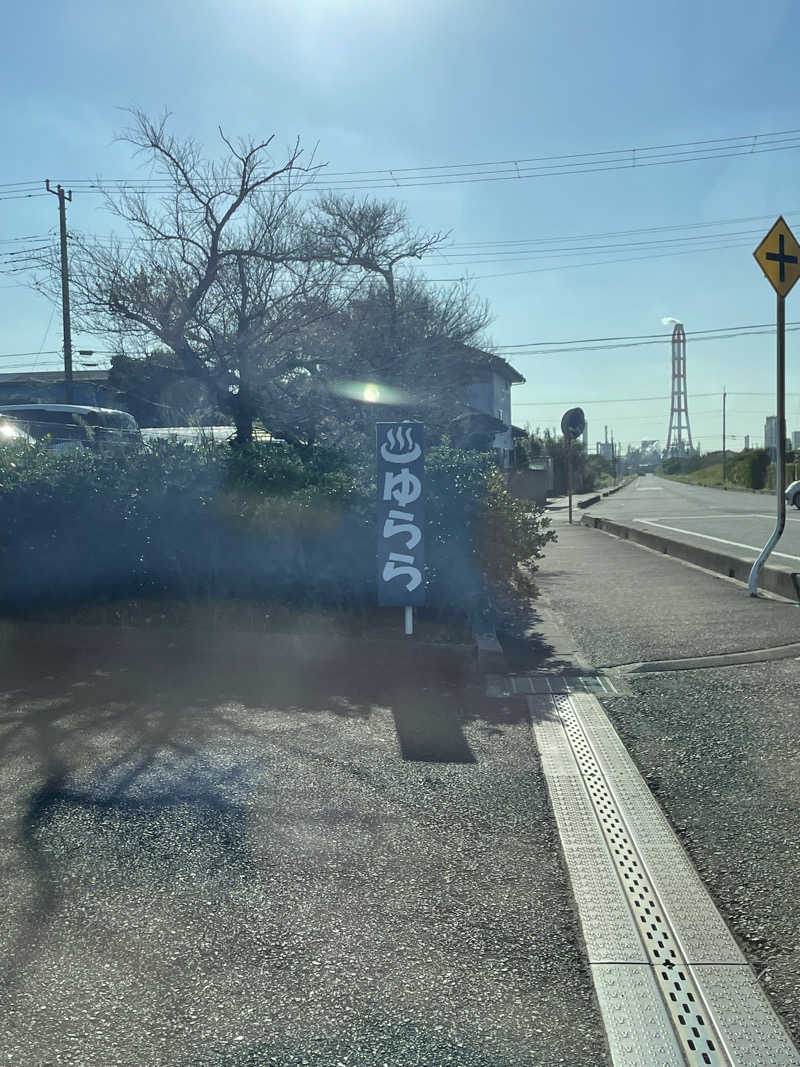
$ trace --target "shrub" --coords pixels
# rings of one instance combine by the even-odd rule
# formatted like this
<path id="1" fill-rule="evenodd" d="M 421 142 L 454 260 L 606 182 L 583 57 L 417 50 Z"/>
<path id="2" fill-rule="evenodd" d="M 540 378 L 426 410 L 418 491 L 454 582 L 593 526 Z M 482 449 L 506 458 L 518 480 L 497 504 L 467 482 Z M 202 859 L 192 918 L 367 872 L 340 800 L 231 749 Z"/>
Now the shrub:
<path id="1" fill-rule="evenodd" d="M 316 449 L 303 456 L 283 445 L 257 445 L 232 451 L 224 445 L 193 447 L 161 441 L 122 456 L 84 451 L 55 455 L 40 447 L 0 449 L 0 557 L 4 574 L 2 596 L 7 607 L 21 607 L 43 601 L 123 598 L 148 594 L 237 598 L 279 597 L 291 603 L 326 604 L 362 611 L 375 601 L 375 473 L 332 450 Z M 426 578 L 429 604 L 434 613 L 467 612 L 486 576 L 496 594 L 522 588 L 520 562 L 532 567 L 551 535 L 541 514 L 507 494 L 503 477 L 485 454 L 457 451 L 446 444 L 430 450 L 426 459 Z"/>
<path id="2" fill-rule="evenodd" d="M 769 462 L 769 455 L 765 449 L 754 449 L 741 453 L 729 461 L 727 465 L 727 474 L 733 484 L 752 489 L 763 489 L 766 485 Z"/>

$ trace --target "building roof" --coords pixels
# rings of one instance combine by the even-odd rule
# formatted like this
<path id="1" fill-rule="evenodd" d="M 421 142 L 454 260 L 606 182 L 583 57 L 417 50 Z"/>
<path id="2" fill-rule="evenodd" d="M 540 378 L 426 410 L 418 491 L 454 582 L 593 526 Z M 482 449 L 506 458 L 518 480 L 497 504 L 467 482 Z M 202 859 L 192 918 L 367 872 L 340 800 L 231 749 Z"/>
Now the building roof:
<path id="1" fill-rule="evenodd" d="M 0 373 L 0 382 L 61 382 L 65 380 L 64 370 L 58 371 L 47 371 L 43 372 L 29 371 L 9 372 Z M 100 382 L 108 380 L 109 372 L 106 368 L 97 370 L 79 370 L 73 371 L 73 381 L 95 381 Z"/>
<path id="2" fill-rule="evenodd" d="M 487 370 L 497 374 L 511 383 L 524 383 L 526 379 L 502 357 L 493 354 L 477 348 L 459 343 L 455 343 L 450 347 L 454 354 L 462 353 L 463 357 L 463 362 L 462 376 L 468 381 L 479 381 Z"/>
<path id="3" fill-rule="evenodd" d="M 489 356 L 490 364 L 492 370 L 499 375 L 505 378 L 512 384 L 524 384 L 526 380 L 522 374 L 521 374 L 503 358 L 492 354 L 485 354 Z"/>

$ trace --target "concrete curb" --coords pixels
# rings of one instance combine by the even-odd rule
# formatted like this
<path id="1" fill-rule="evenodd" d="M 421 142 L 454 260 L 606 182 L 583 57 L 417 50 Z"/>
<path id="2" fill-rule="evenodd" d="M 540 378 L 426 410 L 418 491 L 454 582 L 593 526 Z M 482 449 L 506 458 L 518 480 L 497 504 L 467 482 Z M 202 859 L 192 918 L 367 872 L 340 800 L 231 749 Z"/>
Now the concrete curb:
<path id="1" fill-rule="evenodd" d="M 607 490 L 603 491 L 601 495 L 605 497 L 612 495 L 620 491 L 635 480 L 636 475 L 623 480 L 619 485 Z"/>
<path id="2" fill-rule="evenodd" d="M 496 635 L 491 633 L 483 634 L 474 633 L 473 637 L 475 654 L 475 662 L 478 673 L 483 674 L 507 674 L 507 666 L 504 653 Z"/>
<path id="3" fill-rule="evenodd" d="M 573 494 L 573 506 L 580 509 L 588 507 L 600 502 L 602 498 L 608 497 L 618 492 L 634 481 L 636 477 L 630 477 L 623 481 L 618 486 L 600 491 L 594 494 Z M 568 497 L 551 498 L 546 506 L 546 510 L 567 510 L 567 503 L 554 504 L 556 500 L 561 501 L 567 501 Z M 582 499 L 576 499 L 576 496 L 582 496 Z"/>
<path id="4" fill-rule="evenodd" d="M 678 559 L 747 584 L 753 560 L 704 548 L 683 541 L 671 540 L 661 535 L 617 522 L 598 516 L 584 515 L 581 520 L 582 524 L 608 533 Z M 800 601 L 800 574 L 786 569 L 767 566 L 760 571 L 759 588 L 794 601 Z"/>
<path id="5" fill-rule="evenodd" d="M 576 506 L 581 510 L 600 502 L 602 498 L 606 498 L 617 493 L 631 483 L 635 479 L 629 478 L 622 482 L 617 486 L 610 489 L 604 490 L 598 494 L 577 502 Z"/>

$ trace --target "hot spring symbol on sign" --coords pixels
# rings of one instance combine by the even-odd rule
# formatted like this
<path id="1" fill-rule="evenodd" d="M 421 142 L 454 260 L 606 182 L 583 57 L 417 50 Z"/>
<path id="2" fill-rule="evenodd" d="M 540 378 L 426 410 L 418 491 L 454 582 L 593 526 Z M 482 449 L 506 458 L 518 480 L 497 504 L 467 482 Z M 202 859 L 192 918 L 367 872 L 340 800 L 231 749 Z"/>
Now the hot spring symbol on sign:
<path id="1" fill-rule="evenodd" d="M 378 603 L 385 606 L 422 605 L 425 598 L 424 571 L 424 427 L 421 423 L 377 423 L 377 553 Z"/>
<path id="2" fill-rule="evenodd" d="M 398 429 L 391 425 L 386 434 L 386 442 L 381 447 L 381 454 L 384 460 L 390 463 L 411 463 L 418 459 L 422 453 L 420 445 L 414 442 L 412 425 L 402 423 Z"/>

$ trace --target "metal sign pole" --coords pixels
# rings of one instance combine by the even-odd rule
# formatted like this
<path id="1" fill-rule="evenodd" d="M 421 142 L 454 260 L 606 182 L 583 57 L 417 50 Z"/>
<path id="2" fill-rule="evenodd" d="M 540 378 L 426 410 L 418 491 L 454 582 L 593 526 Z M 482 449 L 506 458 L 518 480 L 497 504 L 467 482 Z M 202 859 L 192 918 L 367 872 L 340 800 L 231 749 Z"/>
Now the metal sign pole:
<path id="1" fill-rule="evenodd" d="M 786 512 L 784 491 L 785 473 L 784 464 L 785 434 L 785 296 L 778 292 L 777 299 L 777 380 L 775 478 L 777 516 L 775 529 L 766 545 L 751 569 L 748 586 L 750 595 L 754 597 L 758 595 L 758 578 L 761 568 L 773 550 L 785 527 Z"/>
<path id="2" fill-rule="evenodd" d="M 725 439 L 725 401 L 727 398 L 727 386 L 723 385 L 722 388 L 722 485 L 723 489 L 727 478 L 727 443 Z"/>
<path id="3" fill-rule="evenodd" d="M 561 419 L 561 429 L 567 444 L 567 469 L 568 491 L 568 502 L 569 506 L 568 515 L 569 524 L 572 524 L 573 485 L 572 472 L 572 442 L 585 431 L 585 417 L 581 408 L 574 408 L 568 410 Z"/>

